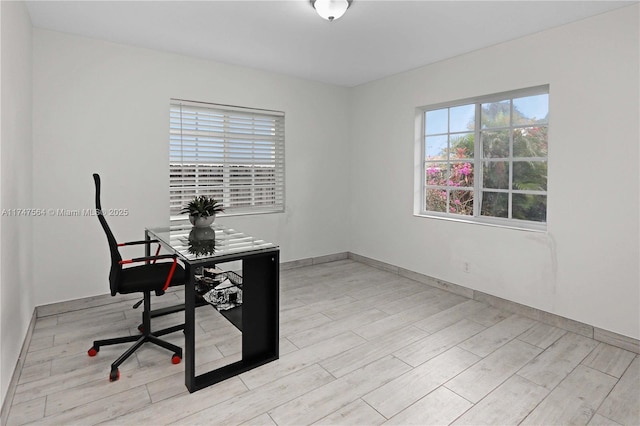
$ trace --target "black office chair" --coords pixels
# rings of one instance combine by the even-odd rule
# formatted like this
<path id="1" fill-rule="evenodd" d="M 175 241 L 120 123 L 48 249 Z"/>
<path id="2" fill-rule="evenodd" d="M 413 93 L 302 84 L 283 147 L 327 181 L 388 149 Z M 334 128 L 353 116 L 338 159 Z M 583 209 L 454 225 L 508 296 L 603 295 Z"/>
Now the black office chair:
<path id="1" fill-rule="evenodd" d="M 155 344 L 174 352 L 171 361 L 175 364 L 181 363 L 182 355 L 182 348 L 158 338 L 160 336 L 184 329 L 184 324 L 178 325 L 151 333 L 150 319 L 151 305 L 151 294 L 153 290 L 157 296 L 162 295 L 169 286 L 182 285 L 185 281 L 185 270 L 178 264 L 176 255 L 159 255 L 160 247 L 159 243 L 155 256 L 150 256 L 123 260 L 119 252 L 118 246 L 142 245 L 156 243 L 156 240 L 117 243 L 107 223 L 102 211 L 100 197 L 100 178 L 99 174 L 93 174 L 96 191 L 95 200 L 97 216 L 108 240 L 111 258 L 111 265 L 109 279 L 111 295 L 132 293 L 139 292 L 143 293 L 144 310 L 142 315 L 141 336 L 130 336 L 94 341 L 88 352 L 89 356 L 94 356 L 98 353 L 101 346 L 132 342 L 137 342 L 111 364 L 110 381 L 115 381 L 119 379 L 119 372 L 118 367 L 140 347 L 147 342 Z M 123 264 L 129 264 L 144 261 L 143 265 L 123 269 Z M 174 262 L 155 262 L 161 259 L 172 259 Z M 134 307 L 139 306 L 139 301 Z"/>

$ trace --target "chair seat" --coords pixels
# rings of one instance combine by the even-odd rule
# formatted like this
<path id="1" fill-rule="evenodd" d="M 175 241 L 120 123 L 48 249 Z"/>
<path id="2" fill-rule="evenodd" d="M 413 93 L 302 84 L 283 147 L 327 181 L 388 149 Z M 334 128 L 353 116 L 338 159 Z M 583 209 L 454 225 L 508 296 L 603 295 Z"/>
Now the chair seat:
<path id="1" fill-rule="evenodd" d="M 146 291 L 161 291 L 167 278 L 173 262 L 163 262 L 161 263 L 141 265 L 122 269 L 121 281 L 118 288 L 118 293 L 130 293 Z M 177 264 L 171 281 L 170 286 L 181 285 L 185 282 L 186 275 L 184 269 L 181 265 Z"/>

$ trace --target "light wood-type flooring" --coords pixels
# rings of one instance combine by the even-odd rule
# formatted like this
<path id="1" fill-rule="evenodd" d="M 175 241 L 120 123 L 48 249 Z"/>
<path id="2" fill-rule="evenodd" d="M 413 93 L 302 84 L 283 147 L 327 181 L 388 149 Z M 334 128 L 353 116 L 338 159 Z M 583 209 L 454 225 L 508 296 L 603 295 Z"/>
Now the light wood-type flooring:
<path id="1" fill-rule="evenodd" d="M 281 271 L 280 359 L 190 395 L 184 385 L 184 364 L 171 365 L 171 352 L 147 345 L 121 366 L 121 380 L 109 383 L 109 365 L 128 345 L 103 347 L 95 358 L 86 356 L 93 340 L 137 332 L 141 311 L 131 309 L 135 299 L 120 296 L 106 300 L 111 303 L 38 318 L 8 416 L 8 425 L 37 424 L 68 425 L 112 424 L 117 425 L 239 425 L 383 425 L 482 425 L 579 425 L 640 425 L 640 357 L 634 353 L 404 278 L 348 259 Z M 197 351 L 198 373 L 239 359 L 241 334 L 209 305 L 197 309 Z M 176 291 L 154 299 L 155 307 L 179 302 L 184 292 Z M 152 320 L 155 329 L 181 322 L 181 313 Z M 169 340 L 183 346 L 183 333 L 169 335 Z"/>

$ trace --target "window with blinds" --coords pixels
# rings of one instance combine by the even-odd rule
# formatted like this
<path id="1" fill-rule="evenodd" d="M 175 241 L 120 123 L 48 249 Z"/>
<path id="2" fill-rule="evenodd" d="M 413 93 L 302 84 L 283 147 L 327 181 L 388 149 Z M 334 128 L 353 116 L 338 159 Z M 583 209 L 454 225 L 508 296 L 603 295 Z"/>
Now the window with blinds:
<path id="1" fill-rule="evenodd" d="M 284 112 L 273 111 L 178 100 L 172 100 L 170 108 L 170 214 L 172 218 L 178 216 L 185 204 L 197 195 L 207 195 L 221 201 L 227 214 L 284 212 Z"/>

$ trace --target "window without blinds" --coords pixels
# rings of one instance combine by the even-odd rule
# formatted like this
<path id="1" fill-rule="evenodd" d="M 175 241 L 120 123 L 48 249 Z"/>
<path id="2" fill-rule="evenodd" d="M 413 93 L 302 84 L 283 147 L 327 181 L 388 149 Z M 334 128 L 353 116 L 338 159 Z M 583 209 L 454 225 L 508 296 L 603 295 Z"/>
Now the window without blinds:
<path id="1" fill-rule="evenodd" d="M 527 229 L 546 230 L 547 208 L 549 101 L 549 86 L 535 87 L 420 108 L 421 132 L 418 136 L 421 168 L 416 168 L 417 198 L 417 214 Z"/>
<path id="2" fill-rule="evenodd" d="M 187 202 L 197 195 L 207 195 L 221 201 L 227 214 L 280 212 L 284 211 L 284 113 L 280 112 L 212 104 L 172 100 L 170 108 L 170 216 L 177 216 Z"/>

